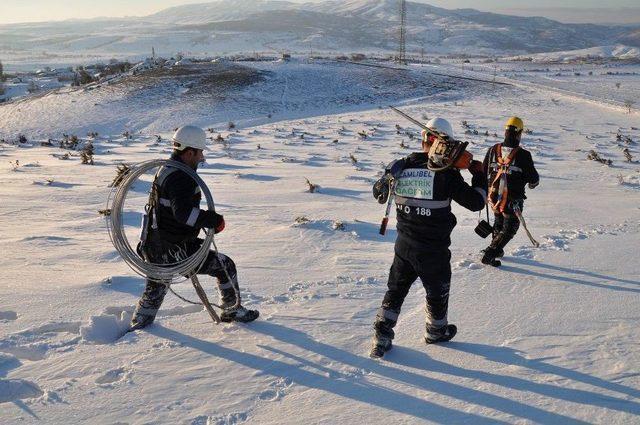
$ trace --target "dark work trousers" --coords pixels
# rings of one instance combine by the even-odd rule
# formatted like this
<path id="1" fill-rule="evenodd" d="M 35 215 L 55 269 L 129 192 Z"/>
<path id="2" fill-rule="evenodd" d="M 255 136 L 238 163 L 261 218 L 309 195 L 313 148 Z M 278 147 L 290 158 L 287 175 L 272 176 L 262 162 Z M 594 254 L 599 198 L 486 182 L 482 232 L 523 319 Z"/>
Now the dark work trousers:
<path id="1" fill-rule="evenodd" d="M 211 276 L 217 279 L 219 291 L 223 305 L 233 306 L 236 300 L 236 293 L 234 285 L 239 295 L 239 288 L 237 280 L 237 272 L 235 264 L 232 259 L 223 254 L 210 251 L 205 262 L 198 273 Z M 202 240 L 196 239 L 179 245 L 170 243 L 150 236 L 144 251 L 147 261 L 157 264 L 171 264 L 191 256 L 200 247 Z M 145 290 L 142 295 L 137 305 L 134 317 L 138 314 L 155 317 L 169 288 L 165 284 L 147 279 Z M 230 281 L 225 272 L 225 266 L 232 281 Z"/>
<path id="2" fill-rule="evenodd" d="M 523 200 L 510 201 L 504 213 L 495 213 L 494 215 L 493 237 L 489 247 L 498 250 L 503 250 L 506 245 L 511 241 L 516 234 L 520 226 L 520 222 L 513 209 L 514 205 L 522 211 L 523 207 Z"/>
<path id="3" fill-rule="evenodd" d="M 451 274 L 451 268 L 450 264 L 451 254 L 447 248 L 434 251 L 428 251 L 423 244 L 416 243 L 407 238 L 399 235 L 395 244 L 395 254 L 388 278 L 388 288 L 375 320 L 374 327 L 377 335 L 393 339 L 394 335 L 393 329 L 396 324 L 404 301 L 413 283 L 419 277 L 426 291 L 426 329 L 431 330 L 440 328 L 447 325 L 447 315 Z"/>

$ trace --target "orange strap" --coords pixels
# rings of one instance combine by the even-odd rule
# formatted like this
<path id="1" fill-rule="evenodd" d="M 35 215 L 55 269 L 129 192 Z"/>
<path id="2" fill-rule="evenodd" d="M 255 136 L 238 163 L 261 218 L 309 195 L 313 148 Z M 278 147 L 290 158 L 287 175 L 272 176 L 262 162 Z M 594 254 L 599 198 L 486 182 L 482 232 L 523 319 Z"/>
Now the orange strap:
<path id="1" fill-rule="evenodd" d="M 490 191 L 489 202 L 492 208 L 495 213 L 503 213 L 506 207 L 508 198 L 508 192 L 507 177 L 509 168 L 519 148 L 518 146 L 511 151 L 505 160 L 502 156 L 502 144 L 497 144 L 494 151 L 496 156 L 496 160 L 500 167 L 496 176 L 491 184 Z M 497 191 L 495 202 L 493 198 Z"/>

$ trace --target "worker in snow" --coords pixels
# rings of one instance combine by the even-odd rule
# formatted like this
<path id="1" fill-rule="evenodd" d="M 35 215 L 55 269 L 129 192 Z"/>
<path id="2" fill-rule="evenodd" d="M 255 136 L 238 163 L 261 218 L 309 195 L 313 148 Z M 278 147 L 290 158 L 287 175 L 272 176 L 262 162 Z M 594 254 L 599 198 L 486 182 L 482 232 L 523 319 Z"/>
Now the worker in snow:
<path id="1" fill-rule="evenodd" d="M 223 216 L 214 211 L 200 210 L 201 190 L 195 180 L 181 169 L 164 165 L 156 174 L 149 200 L 149 205 L 154 206 L 157 225 L 150 222 L 147 227 L 147 235 L 138 247 L 138 252 L 146 261 L 156 264 L 170 264 L 186 259 L 197 251 L 203 241 L 197 237 L 202 228 L 212 229 L 217 233 L 222 232 L 226 225 Z M 225 322 L 249 322 L 255 320 L 259 314 L 257 310 L 249 310 L 241 306 L 236 297 L 240 297 L 236 267 L 231 258 L 211 250 L 199 273 L 206 274 L 217 278 L 223 309 L 220 319 Z M 182 126 L 173 135 L 173 152 L 170 159 L 181 162 L 197 171 L 199 163 L 204 162 L 204 151 L 206 147 L 206 134 L 201 128 L 193 126 Z M 153 322 L 166 294 L 168 287 L 163 283 L 147 279 L 145 290 L 134 312 L 130 327 L 131 330 L 141 329 Z"/>
<path id="2" fill-rule="evenodd" d="M 537 172 L 530 152 L 520 146 L 521 136 L 524 128 L 522 119 L 515 117 L 510 117 L 505 126 L 505 135 L 504 142 L 496 144 L 488 150 L 483 163 L 484 169 L 489 177 L 489 190 L 488 201 L 494 213 L 493 237 L 489 246 L 483 250 L 482 263 L 487 265 L 500 266 L 501 262 L 496 259 L 504 256 L 504 249 L 507 244 L 516 234 L 520 225 L 520 219 L 526 197 L 525 192 L 525 185 L 532 189 L 539 185 L 539 176 Z"/>
<path id="3" fill-rule="evenodd" d="M 407 157 L 390 163 L 381 179 L 374 184 L 373 195 L 380 203 L 387 203 L 391 190 L 394 190 L 397 216 L 397 237 L 394 250 L 395 254 L 388 278 L 388 288 L 374 322 L 375 335 L 370 355 L 375 358 L 382 357 L 392 346 L 394 331 L 404 300 L 412 284 L 419 277 L 426 291 L 426 326 L 424 339 L 427 344 L 449 341 L 457 332 L 456 326 L 448 322 L 448 307 L 451 273 L 450 235 L 456 224 L 456 219 L 451 210 L 451 199 L 471 211 L 480 211 L 486 204 L 486 176 L 479 161 L 472 161 L 469 170 L 472 175 L 472 186 L 466 183 L 458 169 L 452 167 L 441 171 L 433 171 L 429 168 L 440 169 L 442 164 L 454 162 L 449 157 L 456 143 L 450 122 L 442 118 L 434 118 L 425 125 L 433 132 L 423 132 L 422 152 L 413 153 Z"/>

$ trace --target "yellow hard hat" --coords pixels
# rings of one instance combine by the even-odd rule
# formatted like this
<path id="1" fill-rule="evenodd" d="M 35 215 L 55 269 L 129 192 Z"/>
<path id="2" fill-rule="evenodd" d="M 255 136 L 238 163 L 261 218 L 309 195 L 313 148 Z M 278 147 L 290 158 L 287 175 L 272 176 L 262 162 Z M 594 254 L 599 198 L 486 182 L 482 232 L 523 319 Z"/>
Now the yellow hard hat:
<path id="1" fill-rule="evenodd" d="M 522 119 L 518 118 L 520 117 L 510 117 L 505 125 L 505 129 L 507 129 L 510 127 L 515 127 L 518 132 L 519 130 L 519 132 L 523 130 L 524 126 Z"/>

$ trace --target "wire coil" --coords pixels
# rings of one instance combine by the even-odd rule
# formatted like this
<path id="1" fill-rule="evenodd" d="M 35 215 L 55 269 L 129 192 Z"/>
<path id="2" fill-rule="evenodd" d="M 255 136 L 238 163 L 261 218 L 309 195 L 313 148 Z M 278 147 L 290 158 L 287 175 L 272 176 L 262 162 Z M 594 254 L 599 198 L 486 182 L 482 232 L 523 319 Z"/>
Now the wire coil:
<path id="1" fill-rule="evenodd" d="M 192 168 L 180 162 L 172 160 L 157 160 L 147 161 L 134 165 L 125 176 L 120 184 L 112 189 L 107 200 L 107 210 L 111 211 L 107 218 L 107 229 L 112 243 L 127 265 L 136 273 L 151 280 L 158 281 L 168 285 L 195 275 L 200 269 L 206 260 L 211 246 L 214 242 L 214 231 L 205 229 L 206 236 L 204 241 L 196 252 L 183 260 L 167 264 L 159 264 L 149 263 L 139 256 L 130 243 L 125 233 L 122 218 L 122 214 L 127 194 L 134 183 L 141 176 L 149 171 L 162 166 L 175 167 L 185 172 L 195 180 L 205 197 L 209 211 L 214 209 L 214 203 L 213 198 L 205 183 Z"/>

